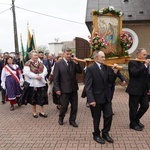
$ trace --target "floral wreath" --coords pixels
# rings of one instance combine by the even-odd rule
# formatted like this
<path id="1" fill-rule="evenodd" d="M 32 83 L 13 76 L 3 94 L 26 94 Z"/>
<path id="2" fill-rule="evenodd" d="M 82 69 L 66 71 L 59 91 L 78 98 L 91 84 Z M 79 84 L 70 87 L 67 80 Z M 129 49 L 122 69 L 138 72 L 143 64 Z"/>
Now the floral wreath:
<path id="1" fill-rule="evenodd" d="M 113 14 L 120 17 L 123 16 L 123 12 L 119 11 L 116 11 L 114 7 L 112 6 L 107 7 L 109 8 L 103 8 L 100 10 L 95 10 L 93 11 L 93 15 L 97 15 L 98 16 L 109 13 Z"/>
<path id="2" fill-rule="evenodd" d="M 95 32 L 95 36 L 93 38 L 90 36 L 87 37 L 90 39 L 89 42 L 91 50 L 96 51 L 94 50 L 99 50 L 103 48 L 106 48 L 107 44 L 104 38 L 102 38 L 100 34 L 97 32 Z"/>
<path id="3" fill-rule="evenodd" d="M 128 33 L 126 32 L 122 32 L 120 36 L 120 42 L 121 46 L 123 49 L 125 51 L 131 48 L 132 44 L 133 44 L 133 40 L 132 36 Z"/>

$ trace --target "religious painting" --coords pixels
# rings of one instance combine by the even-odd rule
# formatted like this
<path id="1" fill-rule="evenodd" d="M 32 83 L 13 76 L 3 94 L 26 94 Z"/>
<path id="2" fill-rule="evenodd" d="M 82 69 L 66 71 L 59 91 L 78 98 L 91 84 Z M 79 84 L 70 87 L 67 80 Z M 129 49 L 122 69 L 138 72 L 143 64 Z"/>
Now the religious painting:
<path id="1" fill-rule="evenodd" d="M 105 39 L 106 44 L 105 48 L 100 49 L 106 54 L 117 53 L 121 53 L 122 49 L 120 45 L 120 36 L 122 29 L 122 18 L 120 16 L 114 15 L 110 13 L 106 13 L 108 14 L 97 15 L 93 15 L 93 30 L 92 34 L 93 38 L 95 36 L 95 32 L 99 32 L 98 33 L 101 37 Z"/>
<path id="2" fill-rule="evenodd" d="M 118 42 L 119 29 L 118 26 L 119 23 L 118 18 L 114 17 L 102 16 L 100 17 L 98 17 L 98 32 L 101 36 L 102 37 L 104 38 L 107 44 L 106 47 L 106 53 L 110 53 L 111 52 L 115 53 L 117 48 Z"/>

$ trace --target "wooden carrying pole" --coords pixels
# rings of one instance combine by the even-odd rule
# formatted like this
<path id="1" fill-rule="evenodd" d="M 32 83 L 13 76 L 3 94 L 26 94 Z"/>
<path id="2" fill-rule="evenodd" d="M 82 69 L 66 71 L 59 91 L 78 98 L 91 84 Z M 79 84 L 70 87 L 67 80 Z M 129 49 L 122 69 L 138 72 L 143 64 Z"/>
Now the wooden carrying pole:
<path id="1" fill-rule="evenodd" d="M 83 62 L 86 63 L 88 61 L 92 61 L 93 63 L 93 60 L 89 59 L 83 59 L 75 58 L 74 60 L 79 62 Z M 104 65 L 111 67 L 113 67 L 113 64 L 104 63 Z M 115 69 L 123 69 L 123 67 L 118 65 L 116 67 L 115 65 Z"/>
<path id="2" fill-rule="evenodd" d="M 147 60 L 141 59 L 139 59 L 127 58 L 126 61 L 134 61 L 145 62 Z"/>

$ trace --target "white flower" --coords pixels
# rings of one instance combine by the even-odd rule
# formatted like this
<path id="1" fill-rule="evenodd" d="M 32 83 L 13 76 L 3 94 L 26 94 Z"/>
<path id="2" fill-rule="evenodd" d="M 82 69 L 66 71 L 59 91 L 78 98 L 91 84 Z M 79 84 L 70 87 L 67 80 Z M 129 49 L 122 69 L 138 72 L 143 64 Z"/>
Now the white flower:
<path id="1" fill-rule="evenodd" d="M 119 16 L 122 16 L 123 14 L 123 12 L 119 12 Z"/>
<path id="2" fill-rule="evenodd" d="M 103 14 L 103 10 L 99 10 L 99 13 L 102 14 Z"/>
<path id="3" fill-rule="evenodd" d="M 109 6 L 108 8 L 111 12 L 111 10 L 115 10 L 116 9 L 112 6 Z"/>

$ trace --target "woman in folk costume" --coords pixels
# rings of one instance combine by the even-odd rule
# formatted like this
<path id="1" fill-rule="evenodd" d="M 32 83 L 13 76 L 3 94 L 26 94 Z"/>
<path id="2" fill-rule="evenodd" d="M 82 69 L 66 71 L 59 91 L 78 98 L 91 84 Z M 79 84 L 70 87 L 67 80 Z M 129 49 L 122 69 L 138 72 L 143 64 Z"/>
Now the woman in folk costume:
<path id="1" fill-rule="evenodd" d="M 48 98 L 46 82 L 45 78 L 47 74 L 47 70 L 45 66 L 38 60 L 38 53 L 34 50 L 33 49 L 30 53 L 30 58 L 32 58 L 28 61 L 26 63 L 23 69 L 23 74 L 25 78 L 25 81 L 29 82 L 30 84 L 28 91 L 26 95 L 26 101 L 32 105 L 33 115 L 34 118 L 38 118 L 37 112 L 36 109 L 36 105 L 39 105 L 40 107 L 40 111 L 39 116 L 42 117 L 46 118 L 47 116 L 44 112 L 44 105 L 48 104 Z"/>
<path id="2" fill-rule="evenodd" d="M 18 65 L 17 64 L 13 64 L 13 57 L 9 56 L 8 57 L 7 59 L 6 57 L 6 63 L 2 70 L 1 79 L 1 85 L 3 89 L 6 89 L 7 100 L 10 101 L 11 106 L 10 109 L 11 111 L 14 110 L 14 103 L 15 105 L 17 101 L 21 95 L 21 87 L 19 86 L 22 86 L 24 81 L 22 75 L 21 71 Z"/>

